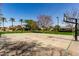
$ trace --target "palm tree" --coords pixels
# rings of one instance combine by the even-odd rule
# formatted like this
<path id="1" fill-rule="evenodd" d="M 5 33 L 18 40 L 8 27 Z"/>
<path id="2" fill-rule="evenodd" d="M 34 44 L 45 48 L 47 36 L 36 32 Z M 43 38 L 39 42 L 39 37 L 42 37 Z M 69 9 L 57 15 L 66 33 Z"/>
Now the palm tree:
<path id="1" fill-rule="evenodd" d="M 12 28 L 14 25 L 15 19 L 14 18 L 10 18 L 10 20 L 12 23 Z"/>
<path id="2" fill-rule="evenodd" d="M 18 20 L 21 22 L 21 25 L 22 27 L 23 19 Z"/>
<path id="3" fill-rule="evenodd" d="M 3 24 L 3 29 L 5 32 L 4 23 L 6 22 L 6 18 L 4 17 L 3 16 L 1 20 Z"/>
<path id="4" fill-rule="evenodd" d="M 22 22 L 23 24 L 23 19 L 18 20 L 21 22 L 22 31 L 23 31 Z"/>

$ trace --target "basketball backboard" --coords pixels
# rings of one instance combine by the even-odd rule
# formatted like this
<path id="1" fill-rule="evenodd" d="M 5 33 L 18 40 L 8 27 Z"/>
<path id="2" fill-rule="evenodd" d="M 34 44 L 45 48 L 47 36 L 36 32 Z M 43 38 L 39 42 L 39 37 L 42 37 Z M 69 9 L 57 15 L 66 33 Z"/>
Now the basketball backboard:
<path id="1" fill-rule="evenodd" d="M 65 14 L 64 13 L 64 17 L 63 21 L 69 23 L 75 24 L 75 19 L 77 18 L 70 17 Z"/>

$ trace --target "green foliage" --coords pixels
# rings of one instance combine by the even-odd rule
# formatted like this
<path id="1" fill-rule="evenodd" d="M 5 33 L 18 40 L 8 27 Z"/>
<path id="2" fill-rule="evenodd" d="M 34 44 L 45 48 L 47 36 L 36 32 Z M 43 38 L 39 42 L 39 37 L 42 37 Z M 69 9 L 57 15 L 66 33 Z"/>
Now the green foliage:
<path id="1" fill-rule="evenodd" d="M 31 20 L 25 20 L 26 25 L 27 23 L 26 28 L 29 28 L 29 30 L 36 30 L 38 27 L 35 21 Z"/>
<path id="2" fill-rule="evenodd" d="M 61 26 L 57 25 L 54 27 L 54 31 L 59 31 L 60 29 L 60 27 Z"/>
<path id="3" fill-rule="evenodd" d="M 31 30 L 31 26 L 27 24 L 27 26 L 26 24 L 24 29 L 27 30 Z"/>

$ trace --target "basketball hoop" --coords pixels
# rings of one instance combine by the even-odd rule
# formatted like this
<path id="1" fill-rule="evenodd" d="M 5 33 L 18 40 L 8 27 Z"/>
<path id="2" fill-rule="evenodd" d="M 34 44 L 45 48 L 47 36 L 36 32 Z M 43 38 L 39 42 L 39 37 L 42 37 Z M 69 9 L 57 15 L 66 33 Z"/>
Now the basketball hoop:
<path id="1" fill-rule="evenodd" d="M 79 40 L 77 38 L 77 23 L 78 25 L 77 20 L 76 18 L 69 17 L 65 14 L 64 13 L 64 17 L 63 21 L 67 23 L 75 24 L 75 41 Z M 76 22 L 70 21 L 68 20 L 72 20 L 71 19 L 75 21 Z"/>

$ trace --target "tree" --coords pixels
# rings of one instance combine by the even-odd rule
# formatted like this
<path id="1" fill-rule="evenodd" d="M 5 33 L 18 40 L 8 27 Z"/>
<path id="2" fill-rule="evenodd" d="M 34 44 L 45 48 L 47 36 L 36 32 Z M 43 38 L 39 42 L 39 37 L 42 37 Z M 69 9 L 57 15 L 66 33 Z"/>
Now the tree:
<path id="1" fill-rule="evenodd" d="M 14 18 L 10 18 L 10 20 L 12 23 L 12 28 L 14 25 L 15 19 Z"/>
<path id="2" fill-rule="evenodd" d="M 52 21 L 51 16 L 45 15 L 41 15 L 37 17 L 38 21 L 37 22 L 39 27 L 44 29 L 45 27 L 45 29 L 49 28 L 52 24 Z"/>
<path id="3" fill-rule="evenodd" d="M 12 23 L 12 31 L 14 31 L 14 27 L 13 29 L 15 20 L 14 18 L 10 18 L 10 20 Z"/>
<path id="4" fill-rule="evenodd" d="M 30 27 L 27 27 L 31 29 L 29 30 L 36 30 L 37 28 L 37 26 L 36 21 L 32 20 L 25 20 L 25 23 L 28 24 L 26 25 Z"/>
<path id="5" fill-rule="evenodd" d="M 54 30 L 55 31 L 59 31 L 60 30 L 60 26 L 59 25 L 55 25 Z"/>
<path id="6" fill-rule="evenodd" d="M 79 20 L 78 17 L 79 19 L 79 10 L 77 9 L 70 9 L 72 10 L 68 10 L 63 14 L 70 18 L 77 18 L 79 22 Z M 66 27 L 73 28 L 73 24 L 69 23 L 66 23 Z M 72 19 L 67 19 L 67 21 L 74 22 L 76 21 Z"/>
<path id="7" fill-rule="evenodd" d="M 31 26 L 27 24 L 27 26 L 26 24 L 24 29 L 27 30 L 31 30 Z"/>
<path id="8" fill-rule="evenodd" d="M 24 29 L 22 25 L 23 21 L 23 19 L 18 20 L 20 21 L 21 25 L 21 29 L 23 32 L 23 28 Z"/>
<path id="9" fill-rule="evenodd" d="M 6 22 L 6 18 L 4 16 L 3 18 L 2 9 L 0 7 L 0 21 L 2 22 L 3 28 L 2 28 L 5 32 L 4 23 Z M 1 26 L 1 22 L 0 24 Z"/>
<path id="10" fill-rule="evenodd" d="M 2 17 L 1 20 L 3 24 L 3 29 L 5 32 L 4 23 L 6 22 L 6 18 L 4 17 Z"/>
<path id="11" fill-rule="evenodd" d="M 21 22 L 21 25 L 22 27 L 23 19 L 18 20 Z"/>

